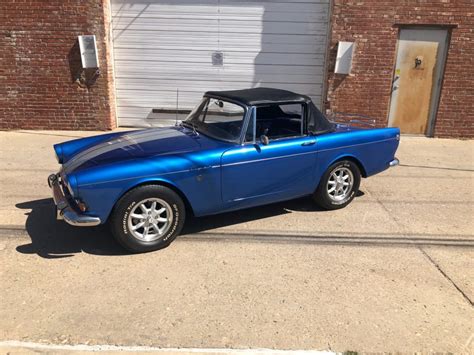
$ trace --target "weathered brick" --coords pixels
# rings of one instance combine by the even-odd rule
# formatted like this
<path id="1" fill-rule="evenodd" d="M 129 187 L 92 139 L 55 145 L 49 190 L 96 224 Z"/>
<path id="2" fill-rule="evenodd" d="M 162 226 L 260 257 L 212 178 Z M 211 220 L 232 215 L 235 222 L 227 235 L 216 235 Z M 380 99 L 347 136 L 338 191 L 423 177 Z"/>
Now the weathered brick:
<path id="1" fill-rule="evenodd" d="M 109 41 L 109 2 L 105 0 L 54 0 L 50 1 L 36 0 L 19 1 L 4 1 L 0 3 L 0 96 L 7 99 L 0 99 L 0 129 L 61 129 L 104 130 L 111 129 L 116 126 L 110 49 L 108 45 Z M 77 46 L 77 35 L 96 34 L 98 51 L 101 75 L 88 89 L 80 88 L 73 80 L 71 72 L 74 62 L 77 68 L 78 53 L 73 51 Z"/>
<path id="2" fill-rule="evenodd" d="M 110 51 L 109 14 L 109 0 L 25 0 L 0 2 L 0 129 L 30 128 L 35 129 L 110 129 L 116 127 L 113 82 L 113 70 Z M 387 125 L 390 94 L 398 33 L 397 24 L 456 25 L 451 31 L 451 38 L 434 134 L 441 137 L 474 137 L 474 95 L 472 73 L 474 65 L 473 8 L 471 0 L 425 0 L 384 1 L 370 0 L 358 1 L 334 0 L 332 15 L 332 29 L 328 64 L 327 107 L 334 111 L 359 113 L 377 118 L 377 126 L 382 127 Z M 97 38 L 101 75 L 90 88 L 81 88 L 74 81 L 70 70 L 78 65 L 77 58 L 68 56 L 76 44 L 77 35 L 95 34 Z M 353 63 L 353 74 L 349 76 L 334 75 L 333 71 L 338 41 L 356 41 L 356 50 Z"/>
<path id="3" fill-rule="evenodd" d="M 388 1 L 368 0 L 357 2 L 342 0 L 333 0 L 332 27 L 328 68 L 328 88 L 326 108 L 338 112 L 346 112 L 362 114 L 377 118 L 377 126 L 386 126 L 388 121 L 389 107 L 393 70 L 396 58 L 396 46 L 398 35 L 398 29 L 395 25 L 419 24 L 432 25 L 454 25 L 450 34 L 450 42 L 438 110 L 435 125 L 435 135 L 441 137 L 455 137 L 474 138 L 474 82 L 472 73 L 474 66 L 474 21 L 472 1 L 466 0 Z M 337 41 L 356 41 L 356 47 L 353 59 L 353 74 L 349 76 L 334 74 Z"/>

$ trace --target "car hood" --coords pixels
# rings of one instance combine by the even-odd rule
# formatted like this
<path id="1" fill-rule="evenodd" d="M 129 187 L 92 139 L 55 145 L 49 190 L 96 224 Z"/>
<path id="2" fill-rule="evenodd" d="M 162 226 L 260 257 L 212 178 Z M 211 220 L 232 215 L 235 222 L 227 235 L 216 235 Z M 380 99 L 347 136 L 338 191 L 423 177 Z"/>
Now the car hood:
<path id="1" fill-rule="evenodd" d="M 191 131 L 184 130 L 173 127 L 171 128 L 159 128 L 128 132 L 114 136 L 89 146 L 71 157 L 63 166 L 63 172 L 68 173 L 85 169 L 96 166 L 132 159 L 143 158 L 161 155 L 182 153 L 196 150 L 200 148 L 198 141 Z"/>

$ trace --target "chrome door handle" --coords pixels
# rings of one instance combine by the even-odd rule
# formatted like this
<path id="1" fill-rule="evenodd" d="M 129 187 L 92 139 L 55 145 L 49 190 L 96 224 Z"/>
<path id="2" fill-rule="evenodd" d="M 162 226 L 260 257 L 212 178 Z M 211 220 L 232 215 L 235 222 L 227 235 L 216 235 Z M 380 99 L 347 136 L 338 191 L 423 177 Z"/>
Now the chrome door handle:
<path id="1" fill-rule="evenodd" d="M 311 146 L 315 144 L 316 142 L 315 140 L 311 140 L 311 141 L 304 142 L 300 145 L 305 146 Z"/>

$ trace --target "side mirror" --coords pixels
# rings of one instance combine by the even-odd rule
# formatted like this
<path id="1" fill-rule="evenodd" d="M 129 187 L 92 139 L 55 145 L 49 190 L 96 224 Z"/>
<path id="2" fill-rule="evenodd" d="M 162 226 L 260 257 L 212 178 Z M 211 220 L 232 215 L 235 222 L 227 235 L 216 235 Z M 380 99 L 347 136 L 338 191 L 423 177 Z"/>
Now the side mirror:
<path id="1" fill-rule="evenodd" d="M 263 145 L 267 145 L 269 144 L 269 140 L 268 136 L 264 135 L 261 135 L 260 137 L 260 141 Z"/>

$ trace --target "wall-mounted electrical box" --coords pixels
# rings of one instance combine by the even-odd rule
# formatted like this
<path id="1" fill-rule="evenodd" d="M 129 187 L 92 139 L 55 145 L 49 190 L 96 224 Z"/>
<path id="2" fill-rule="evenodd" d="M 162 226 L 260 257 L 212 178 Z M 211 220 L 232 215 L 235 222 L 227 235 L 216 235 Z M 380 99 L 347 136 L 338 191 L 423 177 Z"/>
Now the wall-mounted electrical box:
<path id="1" fill-rule="evenodd" d="M 78 36 L 79 47 L 80 49 L 82 67 L 85 69 L 90 68 L 99 68 L 99 64 L 97 52 L 96 38 L 95 35 L 85 35 L 81 36 Z"/>
<path id="2" fill-rule="evenodd" d="M 354 46 L 354 42 L 338 42 L 338 47 L 335 68 L 335 74 L 350 74 L 352 63 L 353 52 Z"/>

